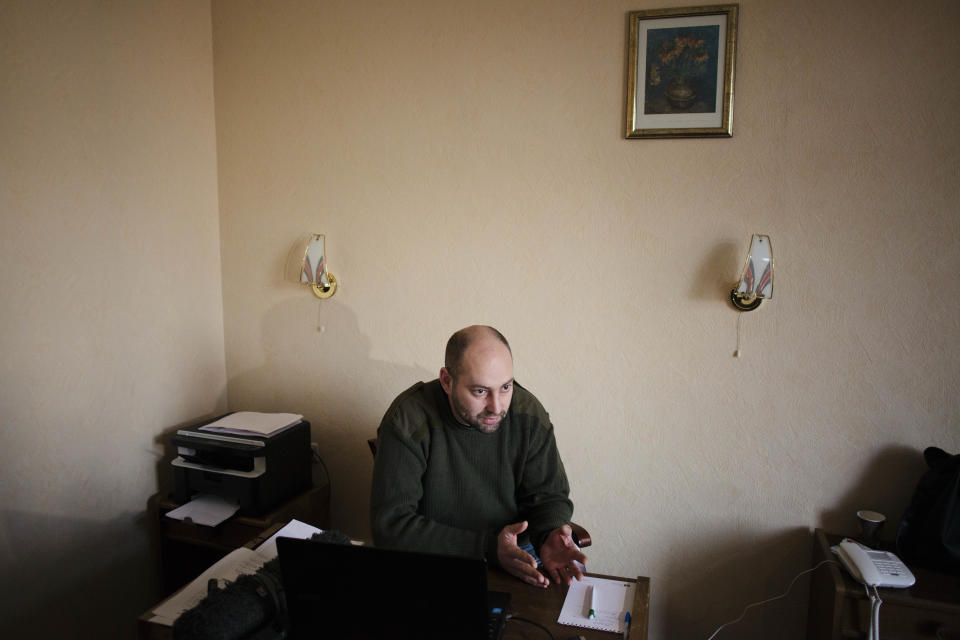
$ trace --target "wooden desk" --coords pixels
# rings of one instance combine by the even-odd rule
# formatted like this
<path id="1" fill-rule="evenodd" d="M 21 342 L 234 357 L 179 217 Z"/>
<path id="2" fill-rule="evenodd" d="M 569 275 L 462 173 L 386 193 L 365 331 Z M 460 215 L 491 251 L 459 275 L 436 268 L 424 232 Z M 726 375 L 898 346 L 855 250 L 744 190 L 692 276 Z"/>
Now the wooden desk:
<path id="1" fill-rule="evenodd" d="M 553 584 L 545 589 L 534 587 L 526 584 L 499 569 L 491 569 L 488 574 L 488 589 L 511 593 L 511 611 L 514 615 L 534 621 L 548 628 L 556 640 L 562 640 L 580 635 L 587 640 L 619 640 L 620 635 L 558 624 L 557 620 L 568 590 L 566 586 Z M 629 640 L 647 640 L 650 589 L 649 578 L 639 576 L 633 580 L 595 574 L 587 574 L 600 577 L 631 581 L 635 581 L 637 585 L 631 616 L 632 620 Z M 141 615 L 138 621 L 138 639 L 143 640 L 169 640 L 173 637 L 171 627 L 151 622 L 153 608 Z M 507 621 L 502 640 L 542 640 L 546 636 L 539 627 L 518 621 Z M 258 542 L 265 540 L 280 527 L 274 526 L 247 545 L 253 547 Z"/>
<path id="2" fill-rule="evenodd" d="M 511 593 L 511 613 L 516 616 L 532 620 L 548 628 L 556 640 L 562 640 L 580 635 L 589 640 L 619 640 L 620 635 L 570 626 L 560 625 L 557 621 L 569 587 L 553 584 L 545 589 L 530 586 L 496 567 L 488 572 L 488 589 Z M 629 640 L 646 640 L 649 612 L 650 583 L 647 577 L 629 579 L 597 574 L 586 574 L 598 577 L 637 582 L 637 586 L 631 616 L 632 620 Z M 542 640 L 546 637 L 543 631 L 537 627 L 520 621 L 507 621 L 502 640 Z"/>
<path id="3" fill-rule="evenodd" d="M 881 638 L 900 639 L 948 639 L 960 637 L 960 581 L 955 577 L 915 567 L 910 567 L 916 578 L 916 585 L 906 589 L 879 588 L 882 601 L 879 624 Z M 852 579 L 848 573 L 835 563 L 816 569 L 811 578 L 807 631 L 807 640 L 840 640 L 846 638 L 867 638 L 870 621 L 870 603 L 863 586 Z M 814 542 L 811 567 L 824 560 L 835 558 L 829 547 L 840 542 L 841 536 L 828 534 L 818 528 L 814 534 Z"/>

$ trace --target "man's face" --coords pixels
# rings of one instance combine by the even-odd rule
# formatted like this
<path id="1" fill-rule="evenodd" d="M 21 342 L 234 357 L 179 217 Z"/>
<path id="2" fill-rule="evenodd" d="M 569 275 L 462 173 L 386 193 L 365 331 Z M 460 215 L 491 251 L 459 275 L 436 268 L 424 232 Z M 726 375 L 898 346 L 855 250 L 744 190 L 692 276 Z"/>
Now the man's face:
<path id="1" fill-rule="evenodd" d="M 445 367 L 440 371 L 440 381 L 449 398 L 454 417 L 462 424 L 475 428 L 484 433 L 493 433 L 498 429 L 509 408 L 513 392 L 513 374 L 512 357 L 508 349 L 498 341 L 485 341 L 472 344 L 464 354 L 455 379 Z"/>

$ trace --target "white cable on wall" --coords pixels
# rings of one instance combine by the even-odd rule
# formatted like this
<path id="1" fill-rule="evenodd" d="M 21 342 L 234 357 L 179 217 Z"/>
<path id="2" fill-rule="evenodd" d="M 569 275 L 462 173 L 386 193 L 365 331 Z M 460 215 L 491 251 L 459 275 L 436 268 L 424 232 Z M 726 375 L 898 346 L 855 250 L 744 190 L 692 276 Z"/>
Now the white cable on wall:
<path id="1" fill-rule="evenodd" d="M 740 622 L 745 616 L 748 610 L 754 607 L 769 603 L 787 596 L 798 579 L 804 575 L 811 572 L 828 563 L 839 564 L 836 561 L 827 559 L 822 561 L 812 568 L 805 570 L 795 576 L 785 592 L 778 596 L 750 604 L 746 606 L 740 616 L 736 619 L 723 624 L 714 631 L 707 640 L 712 640 L 720 631 L 726 627 Z M 872 637 L 871 640 L 877 640 Z M 878 604 L 877 610 L 880 608 Z"/>

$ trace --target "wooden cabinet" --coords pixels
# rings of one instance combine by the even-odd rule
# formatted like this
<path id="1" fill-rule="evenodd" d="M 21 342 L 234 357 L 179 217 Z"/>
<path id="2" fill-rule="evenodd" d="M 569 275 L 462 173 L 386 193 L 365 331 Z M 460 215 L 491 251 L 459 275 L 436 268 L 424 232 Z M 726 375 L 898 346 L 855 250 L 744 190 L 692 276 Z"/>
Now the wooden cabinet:
<path id="1" fill-rule="evenodd" d="M 164 517 L 167 512 L 181 505 L 167 496 L 154 495 L 148 502 L 148 511 L 156 529 L 157 545 L 161 570 L 163 595 L 167 596 L 195 578 L 206 569 L 231 551 L 244 545 L 270 527 L 296 519 L 322 529 L 329 528 L 329 483 L 312 488 L 289 500 L 262 517 L 247 517 L 235 516 L 215 527 L 201 526 Z"/>
<path id="2" fill-rule="evenodd" d="M 960 640 L 960 578 L 918 568 L 910 567 L 916 578 L 916 585 L 907 589 L 882 588 L 878 590 L 883 603 L 880 609 L 879 624 L 881 640 L 933 639 L 938 640 Z M 807 629 L 807 640 L 867 639 L 870 625 L 870 601 L 863 585 L 855 581 L 837 564 L 831 563 L 811 573 L 810 594 Z M 842 536 L 830 535 L 818 529 L 814 532 L 812 566 L 836 557 L 830 550 L 830 546 L 839 542 Z"/>

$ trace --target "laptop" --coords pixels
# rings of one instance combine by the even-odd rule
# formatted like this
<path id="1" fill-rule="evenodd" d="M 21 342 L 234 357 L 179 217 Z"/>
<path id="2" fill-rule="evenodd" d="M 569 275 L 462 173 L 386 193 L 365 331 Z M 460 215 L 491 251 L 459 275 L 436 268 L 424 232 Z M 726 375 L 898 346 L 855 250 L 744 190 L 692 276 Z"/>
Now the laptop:
<path id="1" fill-rule="evenodd" d="M 279 537 L 277 545 L 283 587 L 288 608 L 291 639 L 427 639 L 497 640 L 502 634 L 511 594 L 487 591 L 487 563 L 482 559 L 348 545 Z"/>

